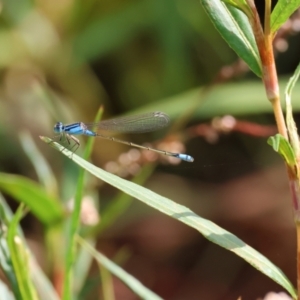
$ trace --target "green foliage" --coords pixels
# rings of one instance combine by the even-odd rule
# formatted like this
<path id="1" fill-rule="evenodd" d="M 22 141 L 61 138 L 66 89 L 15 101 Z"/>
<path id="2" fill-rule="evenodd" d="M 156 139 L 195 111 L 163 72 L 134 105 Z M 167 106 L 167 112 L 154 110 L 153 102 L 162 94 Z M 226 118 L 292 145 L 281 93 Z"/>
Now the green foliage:
<path id="1" fill-rule="evenodd" d="M 154 164 L 142 168 L 141 173 L 130 182 L 96 167 L 116 158 L 123 150 L 121 145 L 107 145 L 99 142 L 93 153 L 94 165 L 85 161 L 90 157 L 93 141 L 83 142 L 77 153 L 85 149 L 84 160 L 54 142 L 50 144 L 68 157 L 55 153 L 47 145 L 36 144 L 37 136 L 46 135 L 57 121 L 74 123 L 77 119 L 90 122 L 100 104 L 105 106 L 106 115 L 126 112 L 130 114 L 160 110 L 169 114 L 177 129 L 173 129 L 175 139 L 190 139 L 190 131 L 182 129 L 182 124 L 192 119 L 195 124 L 222 114 L 230 114 L 236 117 L 269 113 L 273 110 L 266 100 L 261 82 L 252 80 L 232 82 L 226 85 L 212 86 L 209 90 L 202 86 L 214 78 L 221 67 L 232 63 L 236 58 L 211 25 L 207 15 L 226 42 L 257 76 L 262 76 L 259 56 L 252 31 L 247 18 L 251 13 L 245 0 L 201 1 L 204 11 L 197 2 L 188 2 L 184 0 L 98 1 L 64 1 L 60 3 L 28 0 L 5 0 L 2 4 L 0 24 L 0 42 L 1 92 L 0 111 L 1 161 L 0 190 L 22 204 L 12 218 L 6 209 L 5 200 L 1 198 L 0 212 L 3 228 L 8 227 L 8 232 L 2 229 L 0 240 L 0 263 L 16 299 L 45 299 L 56 300 L 60 298 L 45 274 L 57 275 L 63 287 L 63 299 L 78 299 L 89 282 L 89 271 L 93 259 L 121 280 L 140 297 L 146 299 L 161 299 L 125 271 L 96 250 L 96 240 L 116 223 L 119 218 L 124 217 L 134 198 L 162 213 L 199 231 L 204 237 L 239 256 L 286 289 L 295 298 L 294 288 L 284 274 L 266 258 L 232 234 L 198 215 L 191 210 L 142 186 L 155 168 Z M 46 241 L 46 250 L 42 257 L 50 267 L 45 271 L 40 269 L 27 245 L 19 226 L 25 206 L 43 226 L 42 239 Z M 295 85 L 299 72 L 291 80 L 286 91 L 288 133 L 296 138 L 290 143 L 280 136 L 270 138 L 269 143 L 282 155 L 289 165 L 294 165 L 298 142 L 292 117 L 290 101 L 292 88 L 294 97 L 300 95 L 300 86 Z M 91 195 L 97 203 L 101 194 L 101 220 L 89 227 L 81 224 L 81 206 L 86 195 Z M 296 8 L 300 1 L 279 1 L 272 14 L 271 30 L 274 34 Z M 102 207 L 102 187 L 95 184 L 94 177 L 120 190 L 115 199 L 109 198 L 105 207 Z M 204 166 L 194 165 L 187 167 L 183 164 L 180 170 L 192 171 L 198 176 Z M 66 212 L 70 198 L 75 198 L 70 217 Z M 293 109 L 300 111 L 300 103 L 295 102 Z M 107 287 L 102 289 L 111 292 L 111 280 Z M 180 185 L 172 187 L 176 193 L 180 191 Z M 286 86 L 287 80 L 281 79 L 281 87 Z M 201 154 L 201 149 L 193 149 L 195 153 Z M 89 239 L 89 244 L 78 235 Z M 100 212 L 94 207 L 96 214 L 100 217 Z M 101 276 L 105 278 L 105 272 L 101 269 Z M 21 144 L 15 139 L 20 136 Z M 192 186 L 192 180 L 185 179 Z M 37 178 L 37 183 L 31 178 Z"/>
<path id="2" fill-rule="evenodd" d="M 58 200 L 53 197 L 46 194 L 44 190 L 37 184 L 31 180 L 17 175 L 12 175 L 0 173 L 0 189 L 8 194 L 12 196 L 17 200 L 27 205 L 40 221 L 46 225 L 50 225 L 59 222 L 63 219 L 64 213 L 63 209 Z"/>
<path id="3" fill-rule="evenodd" d="M 0 259 L 1 267 L 5 275 L 9 282 L 11 290 L 13 291 L 14 298 L 10 293 L 3 288 L 1 288 L 1 292 L 2 298 L 6 300 L 15 299 L 25 299 L 22 295 L 35 294 L 34 289 L 37 289 L 38 293 L 40 299 L 58 300 L 59 298 L 49 280 L 43 271 L 36 262 L 34 257 L 25 241 L 24 235 L 16 219 L 17 215 L 12 213 L 4 198 L 0 194 L 0 215 L 2 222 L 2 228 L 3 230 L 0 237 Z M 19 217 L 21 217 L 22 208 L 20 205 L 19 211 Z M 9 227 L 8 232 L 6 232 L 6 227 Z M 22 294 L 20 289 L 22 285 Z M 7 235 L 9 231 L 11 235 Z M 22 283 L 18 281 L 22 279 Z"/>
<path id="4" fill-rule="evenodd" d="M 271 15 L 271 32 L 275 34 L 278 30 L 300 6 L 300 1 L 298 0 L 279 0 L 276 5 Z"/>
<path id="5" fill-rule="evenodd" d="M 259 55 L 251 27 L 245 14 L 233 7 L 231 5 L 227 6 L 219 0 L 215 0 L 211 1 L 201 0 L 201 3 L 214 24 L 221 35 L 232 49 L 247 63 L 250 68 L 257 76 L 261 77 L 261 67 Z"/>
<path id="6" fill-rule="evenodd" d="M 233 6 L 238 9 L 245 13 L 248 17 L 251 16 L 252 13 L 246 0 L 222 0 L 223 2 Z"/>
<path id="7" fill-rule="evenodd" d="M 299 78 L 300 72 L 300 64 L 299 64 L 296 69 L 294 74 L 290 79 L 286 87 L 285 91 L 286 113 L 286 119 L 289 137 L 293 149 L 296 157 L 298 159 L 300 155 L 300 149 L 298 132 L 295 121 L 294 121 L 292 112 L 292 108 L 291 97 L 292 91 L 295 91 L 296 83 Z"/>
<path id="8" fill-rule="evenodd" d="M 121 280 L 131 289 L 142 299 L 153 300 L 157 300 L 162 299 L 162 298 L 158 296 L 139 282 L 139 281 L 125 271 L 113 262 L 97 251 L 92 247 L 85 241 L 79 237 L 78 236 L 78 241 L 80 245 L 89 251 L 94 258 L 95 258 L 97 262 L 103 266 L 113 274 L 119 278 Z"/>
<path id="9" fill-rule="evenodd" d="M 291 295 L 295 296 L 295 290 L 290 282 L 280 269 L 275 266 L 266 258 L 258 252 L 249 246 L 232 234 L 218 226 L 212 222 L 202 218 L 186 207 L 185 207 L 174 202 L 167 198 L 155 193 L 148 189 L 107 172 L 86 161 L 75 154 L 66 149 L 62 151 L 64 149 L 60 144 L 53 142 L 49 144 L 54 147 L 72 160 L 87 171 L 103 181 L 119 189 L 125 193 L 137 199 L 163 213 L 197 230 L 211 241 L 235 253 L 266 275 L 271 278 L 287 290 L 288 290 Z M 52 140 L 46 137 L 41 137 L 44 142 L 48 143 Z"/>
<path id="10" fill-rule="evenodd" d="M 18 287 L 20 291 L 21 299 L 28 299 L 37 300 L 38 298 L 37 293 L 31 279 L 31 274 L 29 262 L 29 254 L 26 249 L 21 238 L 17 235 L 18 225 L 24 213 L 24 209 L 25 205 L 21 204 L 9 225 L 7 235 L 8 246 L 11 256 L 12 263 L 17 280 L 18 284 Z"/>
<path id="11" fill-rule="evenodd" d="M 297 164 L 297 162 L 295 154 L 293 149 L 290 144 L 284 137 L 279 134 L 278 134 L 273 137 L 273 136 L 268 139 L 268 144 L 272 146 L 274 150 L 275 151 L 279 153 L 284 159 L 287 164 L 288 165 L 293 168 L 295 168 Z"/>
<path id="12" fill-rule="evenodd" d="M 74 208 L 71 219 L 70 229 L 68 235 L 68 243 L 67 247 L 65 263 L 66 263 L 65 268 L 66 271 L 64 285 L 64 290 L 63 299 L 65 300 L 69 299 L 73 299 L 72 291 L 73 271 L 73 266 L 77 256 L 76 249 L 76 244 L 75 239 L 79 229 L 80 225 L 80 214 L 82 203 L 84 185 L 85 173 L 84 169 L 80 169 L 80 170 L 75 198 L 75 203 Z M 90 138 L 85 151 L 84 157 L 87 159 L 89 158 L 91 153 L 94 140 L 93 138 Z M 98 112 L 94 121 L 98 123 L 101 117 L 102 117 L 103 109 L 101 108 Z M 70 153 L 71 157 L 73 155 L 71 151 Z"/>

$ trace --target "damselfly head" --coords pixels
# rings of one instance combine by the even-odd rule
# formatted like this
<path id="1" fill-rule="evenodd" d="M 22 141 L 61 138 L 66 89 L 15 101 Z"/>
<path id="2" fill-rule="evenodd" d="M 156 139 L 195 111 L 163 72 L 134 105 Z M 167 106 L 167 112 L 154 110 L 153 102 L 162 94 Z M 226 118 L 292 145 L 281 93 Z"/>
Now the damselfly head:
<path id="1" fill-rule="evenodd" d="M 53 130 L 55 133 L 62 133 L 64 130 L 64 126 L 62 122 L 57 122 L 54 127 Z"/>

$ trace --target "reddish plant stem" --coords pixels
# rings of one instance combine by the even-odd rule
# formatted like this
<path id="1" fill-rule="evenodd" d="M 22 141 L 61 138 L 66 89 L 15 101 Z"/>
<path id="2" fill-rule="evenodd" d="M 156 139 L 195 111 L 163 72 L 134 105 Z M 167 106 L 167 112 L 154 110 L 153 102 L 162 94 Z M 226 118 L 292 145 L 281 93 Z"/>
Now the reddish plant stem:
<path id="1" fill-rule="evenodd" d="M 278 80 L 275 62 L 272 42 L 273 40 L 273 35 L 267 29 L 267 33 L 264 33 L 261 25 L 259 16 L 256 9 L 254 2 L 251 0 L 247 0 L 248 3 L 252 11 L 252 18 L 249 18 L 253 31 L 256 41 L 261 60 L 262 66 L 262 79 L 264 83 L 267 96 L 269 100 L 272 104 L 276 122 L 277 124 L 278 132 L 282 135 L 288 140 L 288 135 L 284 117 L 281 106 L 280 101 L 279 89 Z"/>
<path id="2" fill-rule="evenodd" d="M 300 276 L 299 278 L 300 270 L 300 251 L 299 253 L 300 245 L 300 223 L 298 222 L 296 222 L 297 238 L 297 276 L 297 289 L 298 293 L 297 295 L 297 299 L 300 300 Z"/>
<path id="3" fill-rule="evenodd" d="M 280 102 L 279 88 L 277 74 L 274 57 L 273 46 L 273 34 L 271 33 L 270 26 L 271 2 L 270 0 L 265 0 L 266 5 L 265 10 L 265 33 L 263 31 L 257 11 L 253 0 L 246 0 L 252 12 L 252 16 L 249 18 L 256 41 L 261 60 L 262 68 L 262 78 L 264 83 L 267 96 L 272 105 L 278 130 L 281 135 L 289 141 L 288 133 Z M 300 192 L 297 168 L 294 169 L 286 164 L 288 174 L 294 212 L 294 219 L 296 224 L 297 234 L 297 286 L 298 294 L 297 299 L 300 300 L 300 212 L 299 208 Z"/>

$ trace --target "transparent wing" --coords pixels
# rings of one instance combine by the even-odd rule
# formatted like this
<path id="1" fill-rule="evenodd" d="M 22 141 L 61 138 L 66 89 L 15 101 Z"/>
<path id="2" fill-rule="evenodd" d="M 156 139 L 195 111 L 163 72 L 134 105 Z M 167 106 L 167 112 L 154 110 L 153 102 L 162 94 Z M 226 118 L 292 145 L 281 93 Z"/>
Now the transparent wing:
<path id="1" fill-rule="evenodd" d="M 120 132 L 135 133 L 149 132 L 157 130 L 164 127 L 168 124 L 170 119 L 165 113 L 161 112 L 153 112 L 149 113 L 113 119 L 102 121 L 98 123 L 84 123 L 88 128 L 94 131 L 98 129 L 100 130 Z"/>

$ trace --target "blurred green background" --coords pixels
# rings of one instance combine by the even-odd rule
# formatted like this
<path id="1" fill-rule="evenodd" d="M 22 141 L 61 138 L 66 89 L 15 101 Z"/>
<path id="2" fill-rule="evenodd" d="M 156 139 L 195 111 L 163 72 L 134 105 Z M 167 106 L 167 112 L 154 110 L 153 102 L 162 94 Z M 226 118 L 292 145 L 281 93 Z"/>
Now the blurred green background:
<path id="1" fill-rule="evenodd" d="M 196 159 L 192 164 L 131 151 L 127 146 L 97 139 L 92 157 L 93 164 L 127 178 L 133 178 L 149 162 L 157 166 L 143 185 L 191 209 L 235 234 L 268 257 L 295 282 L 295 242 L 288 188 L 283 164 L 266 142 L 268 136 L 276 132 L 271 110 L 260 81 L 238 64 L 236 56 L 220 37 L 201 8 L 199 1 L 171 0 L 106 1 L 88 0 L 63 0 L 59 1 L 41 0 L 7 0 L 0 2 L 0 65 L 1 69 L 0 96 L 0 167 L 2 172 L 19 174 L 37 181 L 36 167 L 32 164 L 24 150 L 24 134 L 30 135 L 52 169 L 55 179 L 50 192 L 58 195 L 63 203 L 67 203 L 74 195 L 79 167 L 40 141 L 39 135 L 53 136 L 52 128 L 56 122 L 72 123 L 77 121 L 92 122 L 100 106 L 104 106 L 104 118 L 160 110 L 170 115 L 173 126 L 158 132 L 120 138 L 140 143 L 157 141 L 151 145 L 170 151 L 188 153 Z M 122 250 L 126 252 L 127 258 L 123 264 L 124 268 L 165 299 L 237 299 L 241 294 L 243 299 L 255 299 L 263 296 L 270 290 L 281 291 L 277 285 L 234 255 L 206 241 L 195 231 L 134 200 L 129 207 L 120 209 L 120 216 L 98 235 L 98 249 L 111 258 Z M 86 194 L 97 203 L 101 228 L 101 216 L 118 196 L 117 190 L 89 178 Z M 289 46 L 286 51 L 278 55 L 278 68 L 280 75 L 292 72 L 299 60 L 299 36 L 295 32 L 281 39 Z M 23 222 L 25 232 L 41 262 L 45 260 L 44 233 L 40 223 L 30 214 Z M 115 299 L 136 299 L 133 293 L 115 278 L 114 283 Z M 101 299 L 101 286 L 92 284 L 81 291 L 82 299 Z M 233 79 L 229 84 L 212 85 L 224 81 L 221 71 L 225 67 Z M 299 109 L 300 88 L 296 87 L 294 95 L 295 109 Z M 222 123 L 213 118 L 232 115 Z M 98 276 L 97 271 L 91 269 L 91 278 Z M 78 151 L 83 153 L 85 137 Z M 287 78 L 280 77 L 283 89 Z M 17 206 L 16 202 L 10 201 L 13 208 Z"/>

